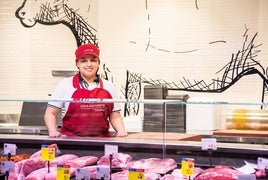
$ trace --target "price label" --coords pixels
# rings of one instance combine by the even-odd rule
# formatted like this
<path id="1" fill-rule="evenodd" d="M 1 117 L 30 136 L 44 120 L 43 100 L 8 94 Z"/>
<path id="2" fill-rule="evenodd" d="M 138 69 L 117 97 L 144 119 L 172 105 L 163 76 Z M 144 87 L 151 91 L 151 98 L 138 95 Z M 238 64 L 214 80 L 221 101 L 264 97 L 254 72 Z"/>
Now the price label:
<path id="1" fill-rule="evenodd" d="M 90 180 L 90 170 L 86 169 L 84 169 L 78 168 L 76 172 L 75 179 L 78 180 Z"/>
<path id="2" fill-rule="evenodd" d="M 54 147 L 51 147 L 46 145 L 42 145 L 41 152 L 41 160 L 46 161 L 50 161 L 55 159 L 55 151 L 56 151 Z"/>
<path id="3" fill-rule="evenodd" d="M 217 150 L 217 143 L 216 138 L 202 138 L 201 141 L 202 150 Z"/>
<path id="4" fill-rule="evenodd" d="M 144 178 L 145 180 L 144 169 L 139 169 L 131 168 L 130 170 L 129 168 L 128 175 L 128 180 L 144 180 Z"/>
<path id="5" fill-rule="evenodd" d="M 257 161 L 257 165 L 258 169 L 268 169 L 268 159 L 266 158 L 258 157 Z"/>
<path id="6" fill-rule="evenodd" d="M 116 145 L 111 145 L 105 144 L 105 151 L 104 155 L 106 155 L 117 154 L 118 152 L 118 146 Z"/>
<path id="7" fill-rule="evenodd" d="M 4 148 L 4 153 L 6 156 L 9 152 L 11 155 L 16 155 L 16 151 L 17 147 L 16 144 L 14 144 L 4 143 L 3 150 Z"/>
<path id="8" fill-rule="evenodd" d="M 256 175 L 254 174 L 238 174 L 238 180 L 256 180 Z"/>
<path id="9" fill-rule="evenodd" d="M 58 164 L 57 167 L 57 173 L 56 180 L 70 180 L 70 166 L 68 165 L 64 165 Z"/>
<path id="10" fill-rule="evenodd" d="M 1 164 L 1 172 L 3 173 L 10 172 L 14 172 L 15 167 L 15 163 L 11 161 L 2 161 Z"/>
<path id="11" fill-rule="evenodd" d="M 181 173 L 186 176 L 192 176 L 194 172 L 194 159 L 190 158 L 183 158 L 181 164 Z"/>
<path id="12" fill-rule="evenodd" d="M 96 168 L 96 179 L 98 179 L 109 180 L 110 178 L 110 168 L 108 167 L 102 167 L 100 166 Z"/>

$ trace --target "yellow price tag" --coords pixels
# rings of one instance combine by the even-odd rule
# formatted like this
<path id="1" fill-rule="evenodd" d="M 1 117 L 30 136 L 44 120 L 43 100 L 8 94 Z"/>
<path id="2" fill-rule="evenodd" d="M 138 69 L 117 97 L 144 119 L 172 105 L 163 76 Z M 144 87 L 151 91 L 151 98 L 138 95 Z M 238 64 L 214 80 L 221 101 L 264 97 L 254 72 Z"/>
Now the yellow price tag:
<path id="1" fill-rule="evenodd" d="M 56 180 L 70 180 L 70 166 L 68 165 L 63 165 L 59 164 L 58 166 L 57 164 L 57 175 Z"/>
<path id="2" fill-rule="evenodd" d="M 128 176 L 128 180 L 143 180 L 145 179 L 144 175 L 145 177 L 144 173 L 144 169 L 139 169 L 131 168 L 130 170 L 129 168 Z"/>
<path id="3" fill-rule="evenodd" d="M 50 161 L 55 159 L 55 148 L 47 146 L 42 146 L 41 151 L 41 160 L 46 161 Z"/>
<path id="4" fill-rule="evenodd" d="M 194 172 L 194 159 L 190 158 L 183 158 L 181 164 L 181 173 L 186 176 L 192 176 Z"/>

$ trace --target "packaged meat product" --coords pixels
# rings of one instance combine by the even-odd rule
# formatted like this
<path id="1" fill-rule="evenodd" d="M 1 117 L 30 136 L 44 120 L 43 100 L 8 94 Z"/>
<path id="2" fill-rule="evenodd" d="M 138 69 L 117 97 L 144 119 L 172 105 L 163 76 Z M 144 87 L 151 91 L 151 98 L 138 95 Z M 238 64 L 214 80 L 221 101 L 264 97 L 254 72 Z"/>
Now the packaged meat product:
<path id="1" fill-rule="evenodd" d="M 70 167 L 76 168 L 80 168 L 86 166 L 88 166 L 96 164 L 96 163 L 98 159 L 98 157 L 94 156 L 82 156 L 84 157 L 79 157 L 75 159 L 71 159 L 66 161 L 65 164 L 66 165 L 70 165 Z"/>
<path id="2" fill-rule="evenodd" d="M 37 169 L 45 167 L 45 162 L 40 159 L 40 157 L 36 157 L 38 158 L 31 158 L 20 161 L 16 163 L 15 164 L 15 171 L 9 174 L 9 180 L 17 180 L 19 173 L 22 176 L 26 176 L 32 172 L 33 171 L 37 170 Z"/>
<path id="3" fill-rule="evenodd" d="M 97 167 L 102 167 L 100 166 L 107 167 L 109 166 L 103 165 L 99 166 L 101 165 L 94 165 L 92 166 L 86 166 L 80 169 L 85 169 L 90 171 L 90 178 L 91 180 L 95 180 L 96 178 Z"/>
<path id="4" fill-rule="evenodd" d="M 78 157 L 77 155 L 71 154 L 66 154 L 59 156 L 55 157 L 55 159 L 49 162 L 49 164 L 51 167 L 56 166 L 59 164 L 65 164 L 67 161 L 77 159 Z M 48 162 L 46 162 L 46 166 L 48 166 Z"/>
<path id="5" fill-rule="evenodd" d="M 127 166 L 124 168 L 127 169 L 131 168 L 138 169 L 143 169 L 147 172 L 159 173 L 160 174 L 165 174 L 170 171 L 176 168 L 177 166 L 177 164 L 175 160 L 171 158 L 162 158 L 164 159 L 156 158 L 150 158 L 146 159 L 143 159 L 135 161 L 133 161 L 129 162 Z"/>
<path id="6" fill-rule="evenodd" d="M 128 170 L 124 170 L 124 171 L 117 172 L 112 174 L 111 177 L 112 180 L 128 180 L 128 175 L 129 171 Z M 149 172 L 145 172 L 144 175 L 144 179 L 147 180 L 159 180 L 161 177 L 161 175 L 157 173 Z"/>
<path id="7" fill-rule="evenodd" d="M 29 156 L 25 155 L 22 156 L 22 157 L 27 159 L 21 160 L 15 163 L 15 170 L 9 174 L 9 180 L 18 180 L 19 177 L 25 177 L 31 173 L 32 172 L 38 169 L 45 167 L 46 163 L 47 162 L 42 161 L 41 158 L 41 150 L 40 150 L 36 152 L 27 158 L 25 158 Z M 53 144 L 49 146 L 51 146 L 56 148 L 57 150 L 57 144 Z"/>
<path id="8" fill-rule="evenodd" d="M 112 155 L 112 168 L 124 168 L 132 159 L 132 157 L 128 154 L 120 153 L 116 153 Z M 102 156 L 97 163 L 99 165 L 105 165 L 110 166 L 110 158 L 107 154 L 106 156 Z"/>
<path id="9" fill-rule="evenodd" d="M 213 168 L 209 168 L 205 170 L 199 175 L 194 179 L 197 180 L 213 180 L 217 179 L 224 180 L 237 180 L 238 178 L 238 174 L 242 174 L 242 173 L 238 171 L 228 167 L 229 166 L 218 165 Z"/>
<path id="10" fill-rule="evenodd" d="M 57 167 L 51 167 L 50 166 L 49 171 L 48 173 L 48 169 L 46 166 L 45 168 L 41 168 L 36 170 L 32 172 L 27 176 L 26 176 L 25 180 L 56 180 L 57 174 Z M 70 168 L 70 176 L 74 176 L 75 174 L 76 169 L 74 168 Z"/>
<path id="11" fill-rule="evenodd" d="M 184 176 L 181 172 L 181 169 L 174 169 L 171 174 L 167 174 L 160 178 L 160 180 L 189 180 L 189 177 L 188 176 Z M 196 167 L 195 166 L 194 171 L 193 175 L 190 178 L 190 180 L 193 180 L 200 174 L 204 171 L 203 169 Z"/>

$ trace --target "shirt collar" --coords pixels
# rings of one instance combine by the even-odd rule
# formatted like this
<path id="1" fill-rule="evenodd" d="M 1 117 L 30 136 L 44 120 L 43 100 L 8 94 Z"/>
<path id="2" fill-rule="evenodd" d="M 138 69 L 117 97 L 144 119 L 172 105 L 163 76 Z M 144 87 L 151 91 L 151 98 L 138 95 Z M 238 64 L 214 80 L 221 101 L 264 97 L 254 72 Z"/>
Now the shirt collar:
<path id="1" fill-rule="evenodd" d="M 79 82 L 81 87 L 87 89 L 88 89 L 89 85 L 87 81 L 85 81 L 81 75 L 80 71 L 79 73 Z M 95 77 L 94 81 L 92 81 L 98 85 L 99 81 L 99 77 L 98 73 Z"/>

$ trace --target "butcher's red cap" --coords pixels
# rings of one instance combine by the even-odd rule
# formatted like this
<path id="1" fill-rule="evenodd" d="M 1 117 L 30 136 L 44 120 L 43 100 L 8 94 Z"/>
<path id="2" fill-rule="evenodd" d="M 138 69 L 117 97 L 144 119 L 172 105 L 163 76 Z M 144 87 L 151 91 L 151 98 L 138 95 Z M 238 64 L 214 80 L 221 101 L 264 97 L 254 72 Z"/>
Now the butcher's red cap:
<path id="1" fill-rule="evenodd" d="M 99 49 L 96 45 L 92 44 L 85 44 L 80 46 L 76 49 L 75 53 L 76 57 L 76 61 L 77 60 L 88 54 L 91 55 L 95 56 L 99 58 Z"/>

